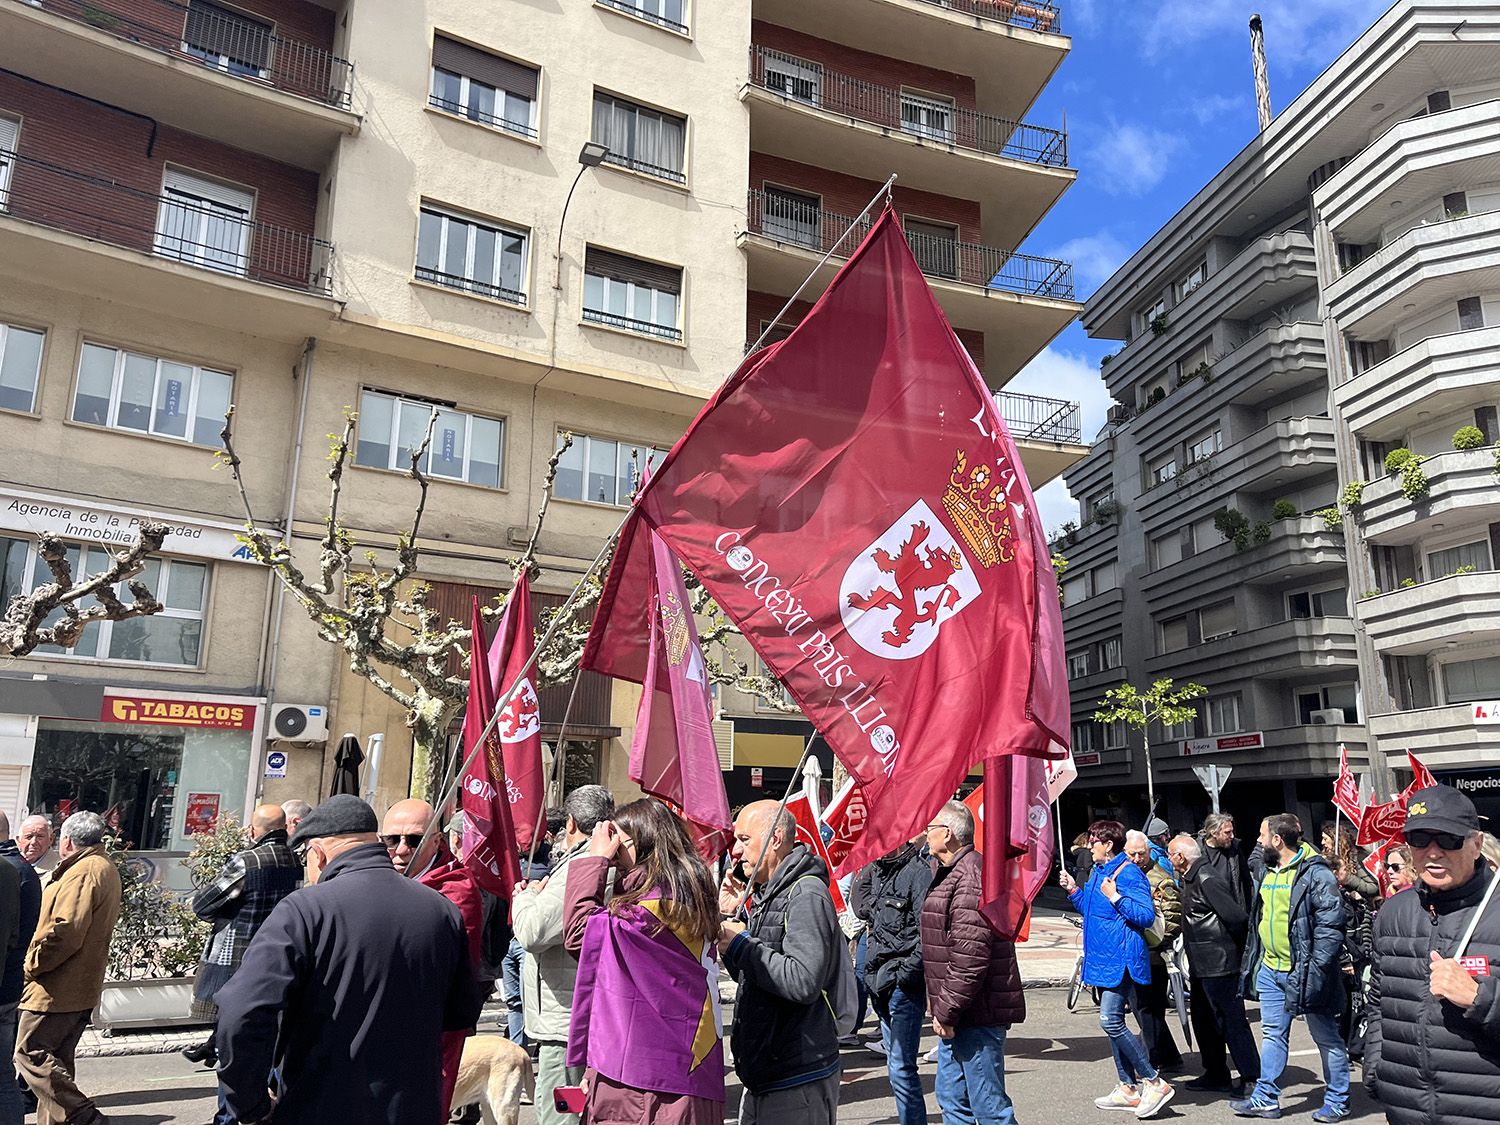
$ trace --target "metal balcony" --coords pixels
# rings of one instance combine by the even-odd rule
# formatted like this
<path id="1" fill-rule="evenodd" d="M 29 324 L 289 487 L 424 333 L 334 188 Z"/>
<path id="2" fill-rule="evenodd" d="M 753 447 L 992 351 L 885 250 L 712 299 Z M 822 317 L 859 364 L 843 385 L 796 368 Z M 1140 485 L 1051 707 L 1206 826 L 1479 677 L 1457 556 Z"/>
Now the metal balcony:
<path id="1" fill-rule="evenodd" d="M 334 245 L 298 231 L 245 217 L 227 207 L 178 195 L 162 196 L 144 192 L 92 174 L 0 149 L 0 175 L 9 174 L 8 190 L 0 194 L 0 220 L 15 219 L 130 250 L 261 283 L 325 296 L 330 295 Z"/>
<path id="2" fill-rule="evenodd" d="M 275 33 L 269 23 L 227 15 L 217 6 L 184 4 L 169 0 L 45 0 L 45 11 L 87 25 L 131 43 L 165 53 L 244 80 L 344 109 L 350 108 L 353 64 L 318 46 Z"/>
<path id="3" fill-rule="evenodd" d="M 923 273 L 932 278 L 984 289 L 992 289 L 1021 295 L 1073 301 L 1074 297 L 1073 267 L 1068 263 L 956 240 L 909 233 L 906 238 Z M 856 221 L 802 201 L 812 197 L 751 190 L 748 199 L 748 232 L 820 255 L 829 251 Z M 874 219 L 866 216 L 840 247 L 842 257 L 852 253 L 872 227 Z"/>
<path id="4" fill-rule="evenodd" d="M 900 88 L 883 86 L 825 68 L 819 63 L 757 45 L 750 49 L 750 84 L 803 106 L 893 130 L 916 139 L 965 151 L 1057 168 L 1067 167 L 1067 137 L 1062 131 L 1023 123 L 963 107 L 905 95 Z"/>
<path id="5" fill-rule="evenodd" d="M 983 19 L 1000 22 L 1013 26 L 1042 32 L 1061 33 L 1060 12 L 1054 0 L 943 0 L 920 0 L 934 6 Z"/>
<path id="6" fill-rule="evenodd" d="M 995 396 L 1001 415 L 1013 439 L 1017 441 L 1048 442 L 1063 444 L 1077 444 L 1081 442 L 1081 403 L 1010 391 L 1001 391 Z"/>

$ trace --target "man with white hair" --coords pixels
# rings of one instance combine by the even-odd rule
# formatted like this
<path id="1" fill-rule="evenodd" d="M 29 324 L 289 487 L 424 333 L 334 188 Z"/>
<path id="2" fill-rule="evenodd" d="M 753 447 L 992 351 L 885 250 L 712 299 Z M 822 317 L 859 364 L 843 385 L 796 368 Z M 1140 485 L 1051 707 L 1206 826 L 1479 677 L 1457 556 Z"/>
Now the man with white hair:
<path id="1" fill-rule="evenodd" d="M 1181 931 L 1181 903 L 1174 873 L 1162 868 L 1156 859 L 1156 845 L 1144 832 L 1132 830 L 1126 833 L 1125 854 L 1147 877 L 1158 916 L 1165 925 L 1159 937 L 1154 931 L 1146 935 L 1151 976 L 1150 984 L 1136 986 L 1137 1015 L 1150 1063 L 1159 1069 L 1175 1071 L 1182 1069 L 1183 1060 L 1167 1020 L 1168 994 L 1168 975 L 1163 954 Z"/>
<path id="2" fill-rule="evenodd" d="M 1259 1055 L 1239 992 L 1237 980 L 1249 918 L 1233 878 L 1205 856 L 1201 842 L 1184 833 L 1169 841 L 1169 856 L 1180 881 L 1184 940 L 1190 971 L 1191 1019 L 1204 1074 L 1186 1084 L 1188 1089 L 1223 1092 L 1242 1097 L 1247 1081 L 1252 1086 L 1259 1076 Z M 1226 1058 L 1226 1045 L 1239 1073 L 1239 1081 L 1232 1081 Z"/>
<path id="3" fill-rule="evenodd" d="M 295 833 L 302 820 L 312 811 L 312 806 L 304 800 L 298 799 L 293 799 L 282 803 L 282 809 L 286 819 L 286 831 L 289 837 Z"/>
<path id="4" fill-rule="evenodd" d="M 27 953 L 15 1059 L 19 1072 L 37 1098 L 36 1125 L 95 1125 L 105 1120 L 92 1101 L 75 1085 L 75 1049 L 101 994 L 111 935 L 121 907 L 122 882 L 102 843 L 108 827 L 96 812 L 73 813 L 62 825 L 58 863 L 44 887 L 39 924 Z"/>
<path id="5" fill-rule="evenodd" d="M 54 833 L 49 819 L 41 815 L 32 815 L 22 820 L 17 836 L 18 849 L 22 857 L 37 870 L 50 870 L 55 864 L 56 855 L 53 851 Z"/>

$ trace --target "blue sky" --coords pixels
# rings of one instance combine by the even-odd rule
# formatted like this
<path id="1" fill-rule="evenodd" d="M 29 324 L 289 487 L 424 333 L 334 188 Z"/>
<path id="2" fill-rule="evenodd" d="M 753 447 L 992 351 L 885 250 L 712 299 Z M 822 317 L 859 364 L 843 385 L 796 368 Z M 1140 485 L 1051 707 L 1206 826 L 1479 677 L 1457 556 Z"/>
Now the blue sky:
<path id="1" fill-rule="evenodd" d="M 1248 29 L 1249 15 L 1259 10 L 1265 28 L 1273 112 L 1283 109 L 1391 4 L 1388 0 L 1159 0 L 1140 6 L 1124 0 L 1059 0 L 1074 48 L 1027 118 L 1040 125 L 1058 126 L 1066 113 L 1071 159 L 1079 171 L 1078 180 L 1022 247 L 1026 252 L 1073 261 L 1079 299 L 1089 296 L 1252 138 L 1257 130 Z M 1103 422 L 1109 399 L 1097 374 L 1099 358 L 1119 347 L 1112 341 L 1092 341 L 1076 322 L 1010 384 L 1010 389 L 1082 401 L 1084 437 L 1091 440 Z M 1038 500 L 1048 530 L 1078 515 L 1060 479 L 1039 491 Z"/>

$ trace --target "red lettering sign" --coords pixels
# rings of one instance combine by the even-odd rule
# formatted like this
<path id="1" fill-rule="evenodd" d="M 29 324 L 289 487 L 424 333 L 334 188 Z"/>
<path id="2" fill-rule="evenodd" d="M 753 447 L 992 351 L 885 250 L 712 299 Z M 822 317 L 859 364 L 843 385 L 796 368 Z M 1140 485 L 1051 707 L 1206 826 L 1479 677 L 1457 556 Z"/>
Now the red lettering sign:
<path id="1" fill-rule="evenodd" d="M 185 811 L 184 831 L 188 836 L 213 832 L 219 816 L 221 797 L 218 793 L 192 793 L 188 795 Z"/>

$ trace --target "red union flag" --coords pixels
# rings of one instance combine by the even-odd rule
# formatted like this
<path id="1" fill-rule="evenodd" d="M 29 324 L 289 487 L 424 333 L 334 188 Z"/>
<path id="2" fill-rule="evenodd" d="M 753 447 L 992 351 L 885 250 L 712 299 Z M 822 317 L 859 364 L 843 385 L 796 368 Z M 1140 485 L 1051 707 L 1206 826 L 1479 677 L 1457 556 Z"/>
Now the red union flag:
<path id="1" fill-rule="evenodd" d="M 471 753 L 496 706 L 497 696 L 487 660 L 484 627 L 477 597 L 473 601 L 470 665 L 470 687 L 463 731 L 464 752 L 470 762 L 461 781 L 460 802 L 465 815 L 463 840 L 464 862 L 480 884 L 490 892 L 509 900 L 521 874 L 510 805 L 505 793 L 505 780 L 496 730 L 491 729 L 485 745 L 478 753 Z"/>
<path id="2" fill-rule="evenodd" d="M 870 816 L 847 861 L 858 866 L 915 837 L 976 762 L 997 755 L 1055 756 L 1068 742 L 1069 712 L 1056 581 L 1028 481 L 991 395 L 936 303 L 889 208 L 790 338 L 749 358 L 709 402 L 642 490 L 617 548 L 583 662 L 596 668 L 601 645 L 644 645 L 641 586 L 647 571 L 645 526 L 655 529 L 714 596 L 860 784 Z"/>
<path id="3" fill-rule="evenodd" d="M 503 762 L 491 762 L 492 776 L 504 776 L 518 849 L 528 849 L 542 809 L 544 782 L 543 778 L 540 704 L 535 685 L 532 661 L 535 646 L 529 579 L 523 571 L 508 599 L 498 632 L 488 652 L 487 668 L 498 693 L 504 694 L 518 679 L 520 683 L 496 726 Z"/>
<path id="4" fill-rule="evenodd" d="M 827 841 L 827 850 L 836 875 L 841 877 L 852 869 L 847 861 L 855 843 L 866 828 L 868 813 L 862 790 L 851 778 L 824 810 L 823 821 L 832 834 Z"/>
<path id="5" fill-rule="evenodd" d="M 1407 751 L 1408 761 L 1414 776 L 1413 780 L 1402 794 L 1399 800 L 1403 808 L 1411 796 L 1420 790 L 1437 785 L 1437 781 L 1428 768 L 1411 752 Z"/>
<path id="6" fill-rule="evenodd" d="M 1339 772 L 1333 791 L 1333 802 L 1353 823 L 1357 827 L 1361 821 L 1361 812 L 1358 783 L 1349 766 L 1347 749 L 1341 744 Z"/>
<path id="7" fill-rule="evenodd" d="M 815 815 L 808 799 L 804 794 L 797 794 L 786 803 L 786 812 L 792 816 L 796 824 L 796 835 L 798 840 L 807 845 L 814 855 L 823 860 L 829 871 L 830 892 L 836 911 L 843 913 L 847 908 L 847 903 L 837 883 L 837 878 L 834 874 L 834 863 L 829 852 L 823 830 L 823 826 Z"/>
<path id="8" fill-rule="evenodd" d="M 1404 842 L 1404 830 L 1406 811 L 1404 802 L 1399 800 L 1383 804 L 1370 803 L 1362 810 L 1357 825 L 1357 843 L 1361 846 L 1367 846 L 1384 841 Z"/>

